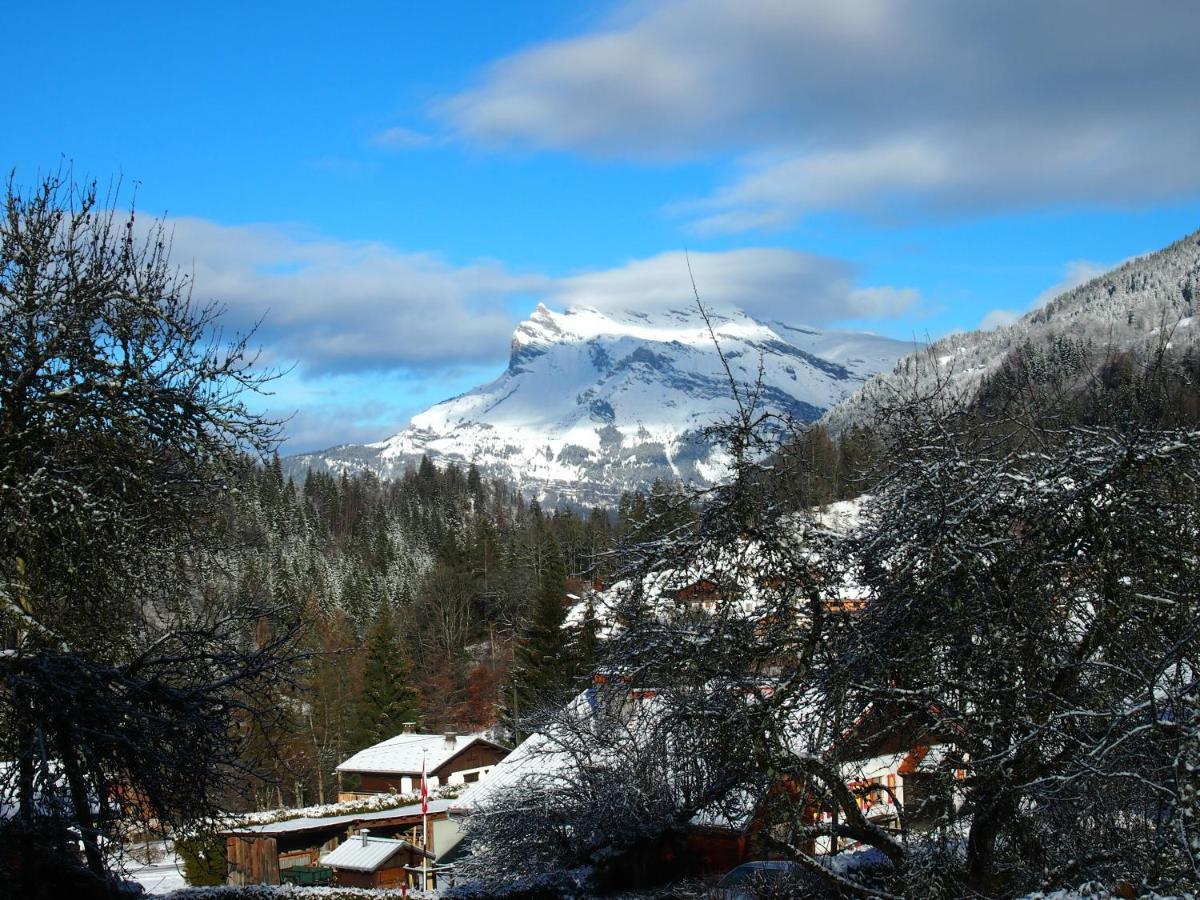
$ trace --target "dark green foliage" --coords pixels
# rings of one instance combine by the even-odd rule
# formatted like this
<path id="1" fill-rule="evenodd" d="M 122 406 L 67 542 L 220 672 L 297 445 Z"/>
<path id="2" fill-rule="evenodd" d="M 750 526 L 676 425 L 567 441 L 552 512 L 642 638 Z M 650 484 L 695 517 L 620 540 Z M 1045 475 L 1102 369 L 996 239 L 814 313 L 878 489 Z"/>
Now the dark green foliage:
<path id="1" fill-rule="evenodd" d="M 542 528 L 537 545 L 540 565 L 536 595 L 528 614 L 528 618 L 514 651 L 512 673 L 502 692 L 503 711 L 502 719 L 517 741 L 524 735 L 521 719 L 561 700 L 573 683 L 578 671 L 578 664 L 568 635 L 563 628 L 567 612 L 566 573 L 562 555 L 557 542 L 546 526 Z"/>
<path id="2" fill-rule="evenodd" d="M 183 864 L 183 875 L 188 884 L 192 886 L 211 886 L 225 884 L 227 865 L 224 837 L 210 836 L 175 840 L 175 849 Z"/>
<path id="3" fill-rule="evenodd" d="M 823 424 L 816 423 L 805 428 L 774 455 L 770 477 L 774 484 L 772 494 L 787 508 L 795 510 L 824 505 L 840 500 L 850 499 L 870 490 L 886 470 L 887 460 L 883 457 L 878 439 L 867 426 L 854 426 L 833 437 Z"/>
<path id="4" fill-rule="evenodd" d="M 481 730 L 495 723 L 495 708 L 512 666 L 515 648 L 531 623 L 545 584 L 553 583 L 561 616 L 565 614 L 566 578 L 574 591 L 610 577 L 615 526 L 606 509 L 549 511 L 525 501 L 505 483 L 484 479 L 478 470 L 441 469 L 429 462 L 388 482 L 366 472 L 344 476 L 312 471 L 300 485 L 279 479 L 273 461 L 262 467 L 246 464 L 236 475 L 237 506 L 230 516 L 244 554 L 238 568 L 239 594 L 284 606 L 309 623 L 311 663 L 285 731 L 261 738 L 260 745 L 274 754 L 271 780 L 253 784 L 256 807 L 330 801 L 335 791 L 332 769 L 355 749 L 398 732 L 403 721 L 420 721 L 424 730 Z M 372 629 L 385 606 L 392 621 L 405 674 L 372 675 L 366 671 Z M 407 715 L 393 713 L 365 730 L 357 725 L 363 694 L 393 680 L 405 686 Z M 562 634 L 564 660 L 595 635 Z M 372 708 L 389 705 L 379 697 L 368 702 Z"/>
<path id="5" fill-rule="evenodd" d="M 584 615 L 579 627 L 575 643 L 575 651 L 577 667 L 580 673 L 585 676 L 591 674 L 595 666 L 599 644 L 598 629 L 599 625 L 596 615 L 594 600 L 589 596 L 585 602 Z"/>
<path id="6" fill-rule="evenodd" d="M 1118 418 L 1200 424 L 1200 359 L 1191 345 L 1180 351 L 1164 350 L 1156 355 L 1101 347 L 1083 340 L 1057 335 L 1052 341 L 1037 343 L 1027 340 L 1014 346 L 995 370 L 983 379 L 976 394 L 958 412 L 984 430 L 996 419 L 1025 410 L 1035 410 L 1037 416 L 1052 416 L 1055 428 L 1102 424 Z M 890 473 L 893 461 L 888 457 L 880 437 L 870 424 L 856 424 L 834 435 L 819 422 L 803 429 L 780 448 L 771 461 L 770 494 L 792 510 L 824 505 L 868 493 Z M 623 523 L 648 520 L 647 499 L 634 497 L 621 505 Z M 644 538 L 649 532 L 634 528 L 633 537 Z"/>
<path id="7" fill-rule="evenodd" d="M 410 671 L 401 648 L 401 643 L 389 605 L 384 604 L 366 640 L 363 690 L 357 709 L 356 723 L 358 731 L 353 744 L 360 749 L 399 734 L 405 722 L 417 722 L 421 719 L 418 697 L 410 685 Z"/>
<path id="8" fill-rule="evenodd" d="M 693 525 L 697 520 L 696 499 L 693 493 L 685 490 L 678 484 L 655 480 L 648 492 L 644 493 L 640 491 L 623 494 L 619 501 L 618 512 L 620 524 L 619 533 L 622 541 L 631 545 L 649 542 Z"/>

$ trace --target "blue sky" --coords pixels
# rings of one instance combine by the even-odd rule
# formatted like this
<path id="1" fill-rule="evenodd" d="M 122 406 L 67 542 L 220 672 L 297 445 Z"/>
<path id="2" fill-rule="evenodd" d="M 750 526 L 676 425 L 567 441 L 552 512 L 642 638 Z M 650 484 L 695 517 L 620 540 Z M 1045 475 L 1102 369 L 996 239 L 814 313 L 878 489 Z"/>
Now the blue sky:
<path id="1" fill-rule="evenodd" d="M 0 131 L 0 157 L 25 182 L 69 159 L 78 176 L 122 176 L 143 212 L 171 219 L 177 263 L 195 271 L 197 295 L 225 300 L 236 326 L 267 316 L 260 334 L 267 360 L 291 369 L 264 406 L 295 415 L 287 451 L 385 436 L 426 405 L 496 375 L 504 365 L 510 329 L 541 299 L 558 308 L 585 294 L 616 305 L 650 285 L 689 291 L 680 250 L 697 258 L 700 285 L 722 283 L 755 312 L 795 322 L 922 337 L 1004 321 L 1064 287 L 1200 228 L 1198 5 L 1188 0 L 1092 3 L 852 0 L 636 0 L 626 3 L 397 3 L 23 4 L 6 12 L 7 123 Z"/>

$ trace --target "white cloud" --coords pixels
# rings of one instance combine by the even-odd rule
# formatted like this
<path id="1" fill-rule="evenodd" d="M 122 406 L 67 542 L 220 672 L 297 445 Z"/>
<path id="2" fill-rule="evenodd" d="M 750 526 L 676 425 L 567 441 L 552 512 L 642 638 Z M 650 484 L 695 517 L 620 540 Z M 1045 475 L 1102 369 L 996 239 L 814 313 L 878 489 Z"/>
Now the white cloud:
<path id="1" fill-rule="evenodd" d="M 371 137 L 370 143 L 377 148 L 389 150 L 397 150 L 410 149 L 428 146 L 435 143 L 434 136 L 400 126 L 393 126 L 378 132 Z"/>
<path id="2" fill-rule="evenodd" d="M 193 274 L 193 296 L 199 303 L 214 300 L 228 307 L 222 325 L 242 332 L 261 320 L 254 340 L 264 349 L 260 362 L 291 373 L 273 385 L 275 393 L 260 402 L 287 418 L 288 452 L 383 437 L 413 413 L 441 399 L 449 384 L 464 389 L 493 376 L 508 349 L 518 310 L 542 299 L 561 307 L 578 305 L 646 311 L 691 305 L 692 293 L 685 254 L 674 251 L 608 268 L 555 278 L 539 272 L 515 272 L 499 261 L 454 265 L 435 255 L 402 251 L 380 243 L 337 240 L 292 227 L 264 224 L 232 226 L 194 218 L 174 218 L 165 223 L 173 236 L 172 261 Z M 737 306 L 758 317 L 818 325 L 852 319 L 884 319 L 909 311 L 920 299 L 914 289 L 860 285 L 856 268 L 848 262 L 782 248 L 755 248 L 691 255 L 692 269 L 705 303 L 715 308 Z"/>
<path id="3" fill-rule="evenodd" d="M 979 326 L 979 330 L 987 331 L 1013 324 L 1021 317 L 1022 313 L 1011 310 L 1003 309 L 996 309 L 987 313 L 982 320 Z"/>
<path id="4" fill-rule="evenodd" d="M 398 426 L 413 414 L 414 410 L 372 402 L 364 405 L 328 403 L 295 408 L 280 407 L 267 413 L 284 421 L 284 431 L 286 438 L 286 454 L 329 448 L 336 445 L 350 443 L 367 443 L 379 440 L 396 431 Z"/>
<path id="5" fill-rule="evenodd" d="M 736 159 L 734 176 L 713 193 L 678 206 L 705 233 L 778 227 L 814 210 L 847 209 L 876 213 L 919 207 L 947 210 L 1038 206 L 1060 202 L 1143 202 L 1200 193 L 1200 170 L 1192 162 L 1200 138 L 1200 117 L 1190 115 L 1200 71 L 1193 37 L 1200 32 L 1200 4 L 1179 2 L 1148 9 L 1136 0 L 1111 0 L 1100 15 L 1087 3 L 1014 0 L 1000 5 L 937 0 L 914 4 L 888 0 L 666 0 L 625 5 L 602 28 L 579 37 L 543 43 L 494 63 L 474 86 L 445 101 L 439 112 L 464 139 L 495 146 L 516 145 L 632 160 Z"/>
<path id="6" fill-rule="evenodd" d="M 1085 260 L 1074 260 L 1068 262 L 1064 268 L 1064 273 L 1062 279 L 1035 296 L 1030 308 L 1039 308 L 1045 305 L 1060 295 L 1084 284 L 1104 274 L 1122 263 L 1118 263 L 1114 265 Z"/>
<path id="7" fill-rule="evenodd" d="M 203 301 L 214 299 L 228 306 L 227 324 L 245 330 L 262 318 L 256 339 L 262 343 L 268 361 L 283 368 L 295 362 L 305 376 L 404 369 L 438 369 L 494 362 L 505 355 L 516 321 L 510 309 L 542 298 L 561 306 L 580 305 L 648 311 L 691 304 L 692 294 L 684 252 L 670 252 L 615 267 L 556 278 L 537 272 L 514 272 L 501 262 L 483 261 L 458 267 L 433 254 L 404 252 L 380 243 L 336 240 L 277 225 L 228 226 L 196 218 L 175 218 L 166 223 L 173 234 L 172 260 L 194 274 L 194 297 Z M 783 248 L 751 248 L 723 252 L 691 254 L 692 269 L 705 302 L 715 307 L 737 306 L 758 317 L 819 324 L 845 320 L 890 318 L 912 309 L 919 299 L 915 289 L 859 285 L 856 267 L 844 261 Z"/>
<path id="8" fill-rule="evenodd" d="M 818 152 L 770 163 L 758 162 L 746 166 L 743 175 L 708 198 L 675 205 L 676 210 L 697 215 L 692 227 L 700 233 L 724 233 L 783 226 L 803 212 L 847 206 L 874 206 L 907 192 L 938 192 L 948 190 L 963 173 L 934 141 L 906 138 L 884 145 Z"/>
<path id="9" fill-rule="evenodd" d="M 890 318 L 912 309 L 919 297 L 914 289 L 857 286 L 854 267 L 840 260 L 781 248 L 753 248 L 723 252 L 690 254 L 691 269 L 703 302 L 715 308 L 738 307 L 757 317 L 794 323 L 825 324 L 841 320 Z M 556 281 L 550 295 L 562 306 L 580 305 L 606 309 L 630 309 L 648 311 L 691 306 L 694 299 L 684 252 L 668 252 L 647 259 L 635 260 L 613 269 L 582 273 Z"/>
<path id="10" fill-rule="evenodd" d="M 538 273 L 515 273 L 496 261 L 455 267 L 433 254 L 401 252 L 380 243 L 338 241 L 272 225 L 227 226 L 200 219 L 176 218 L 168 223 L 174 234 L 173 260 L 187 269 L 194 267 L 196 298 L 214 298 L 228 305 L 230 322 L 244 328 L 264 317 L 258 336 L 277 360 L 297 359 L 307 373 L 378 370 L 400 367 L 435 367 L 492 360 L 503 353 L 513 325 L 505 304 L 516 295 L 545 292 L 551 281 Z"/>

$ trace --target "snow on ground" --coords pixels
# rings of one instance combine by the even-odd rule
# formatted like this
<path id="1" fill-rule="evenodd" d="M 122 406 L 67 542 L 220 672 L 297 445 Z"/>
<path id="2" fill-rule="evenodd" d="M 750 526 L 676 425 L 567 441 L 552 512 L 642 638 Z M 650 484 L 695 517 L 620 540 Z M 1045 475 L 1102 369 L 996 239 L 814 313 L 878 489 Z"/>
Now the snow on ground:
<path id="1" fill-rule="evenodd" d="M 153 842 L 132 847 L 124 865 L 126 877 L 139 883 L 147 895 L 160 896 L 188 887 L 183 875 L 183 864 L 175 852 L 171 842 Z"/>

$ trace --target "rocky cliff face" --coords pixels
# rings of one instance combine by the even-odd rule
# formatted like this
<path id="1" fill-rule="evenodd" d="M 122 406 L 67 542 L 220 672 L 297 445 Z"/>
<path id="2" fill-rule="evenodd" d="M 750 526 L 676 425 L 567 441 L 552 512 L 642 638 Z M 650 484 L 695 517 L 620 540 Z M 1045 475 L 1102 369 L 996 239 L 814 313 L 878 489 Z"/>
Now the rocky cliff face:
<path id="1" fill-rule="evenodd" d="M 646 487 L 660 476 L 706 486 L 723 475 L 725 460 L 705 434 L 705 428 L 729 416 L 735 408 L 729 382 L 705 324 L 696 309 L 680 309 L 652 314 L 576 308 L 558 314 L 542 306 L 515 329 L 507 371 L 491 382 L 427 409 L 397 434 L 377 444 L 344 447 L 290 458 L 286 465 L 294 475 L 312 467 L 335 471 L 371 469 L 384 476 L 398 474 L 427 454 L 437 464 L 474 462 L 484 474 L 510 479 L 529 494 L 550 502 L 563 499 L 579 503 L 613 502 L 624 490 Z M 829 331 L 757 321 L 739 310 L 713 316 L 716 337 L 742 390 L 757 381 L 761 363 L 764 405 L 802 421 L 812 421 L 879 371 L 889 371 L 914 345 L 870 334 Z"/>

